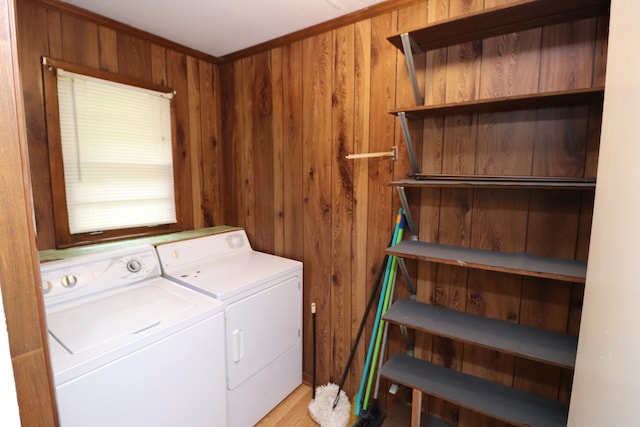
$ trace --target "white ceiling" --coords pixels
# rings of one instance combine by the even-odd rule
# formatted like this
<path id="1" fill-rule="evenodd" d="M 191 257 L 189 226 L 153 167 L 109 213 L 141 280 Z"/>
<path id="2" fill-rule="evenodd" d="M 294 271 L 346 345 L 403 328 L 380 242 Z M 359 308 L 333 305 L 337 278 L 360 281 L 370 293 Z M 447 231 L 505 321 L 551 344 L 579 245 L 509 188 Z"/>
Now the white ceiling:
<path id="1" fill-rule="evenodd" d="M 383 1 L 381 0 L 107 0 L 65 0 L 65 2 L 216 57 L 220 57 L 350 13 Z"/>

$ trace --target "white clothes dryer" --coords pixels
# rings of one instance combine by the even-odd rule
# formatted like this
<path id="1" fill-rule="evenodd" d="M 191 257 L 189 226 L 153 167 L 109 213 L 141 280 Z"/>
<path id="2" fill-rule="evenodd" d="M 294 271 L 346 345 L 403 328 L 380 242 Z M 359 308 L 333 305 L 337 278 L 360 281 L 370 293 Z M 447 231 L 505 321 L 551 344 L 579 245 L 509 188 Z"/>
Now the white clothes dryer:
<path id="1" fill-rule="evenodd" d="M 299 385 L 302 381 L 302 268 L 301 262 L 252 250 L 244 229 L 230 232 L 160 245 L 157 249 L 165 277 L 220 300 L 224 304 L 227 370 L 228 427 L 246 427 L 254 425 Z"/>
<path id="2" fill-rule="evenodd" d="M 82 256 L 41 264 L 42 279 L 49 346 L 61 427 L 106 427 L 175 426 L 206 427 L 226 425 L 225 361 L 221 343 L 224 339 L 224 322 L 221 302 L 162 278 L 154 246 L 145 245 L 132 248 Z"/>

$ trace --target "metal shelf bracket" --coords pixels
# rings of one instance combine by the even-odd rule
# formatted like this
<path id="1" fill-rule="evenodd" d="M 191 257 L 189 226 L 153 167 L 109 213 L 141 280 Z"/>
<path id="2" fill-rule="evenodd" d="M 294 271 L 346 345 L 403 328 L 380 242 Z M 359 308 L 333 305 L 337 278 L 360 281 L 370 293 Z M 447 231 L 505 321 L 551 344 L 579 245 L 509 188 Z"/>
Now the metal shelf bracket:
<path id="1" fill-rule="evenodd" d="M 421 53 L 421 49 L 408 33 L 403 33 L 401 36 L 402 45 L 407 67 L 413 90 L 416 105 L 424 105 L 424 100 L 421 95 L 416 75 L 415 66 L 413 58 L 413 53 Z"/>
<path id="2" fill-rule="evenodd" d="M 404 187 L 397 187 L 397 189 L 403 210 L 407 225 L 411 234 L 411 240 L 418 241 L 418 235 L 416 227 L 410 211 Z"/>
<path id="3" fill-rule="evenodd" d="M 403 135 L 403 139 L 404 139 L 412 169 L 415 174 L 420 173 L 420 167 L 418 164 L 417 159 L 411 137 L 409 130 L 408 125 L 407 117 L 405 112 L 398 113 L 398 117 L 400 121 L 401 128 Z"/>

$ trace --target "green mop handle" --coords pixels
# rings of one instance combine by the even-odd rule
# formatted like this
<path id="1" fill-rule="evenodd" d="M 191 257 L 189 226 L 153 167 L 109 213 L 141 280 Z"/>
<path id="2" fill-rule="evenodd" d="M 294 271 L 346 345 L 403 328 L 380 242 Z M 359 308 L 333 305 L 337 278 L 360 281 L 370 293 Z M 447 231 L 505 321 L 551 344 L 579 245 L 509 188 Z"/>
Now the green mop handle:
<path id="1" fill-rule="evenodd" d="M 375 367 L 378 359 L 381 346 L 382 332 L 385 321 L 381 318 L 376 335 L 375 350 L 374 348 L 373 360 L 371 364 L 372 367 L 369 371 L 368 381 L 362 407 L 365 411 L 367 409 L 372 387 L 374 376 L 376 371 Z M 392 286 L 391 285 L 395 279 L 397 262 L 397 258 L 395 255 L 391 257 L 391 268 L 388 280 L 389 280 L 387 286 L 388 291 L 385 295 L 382 311 L 382 314 L 386 313 L 392 296 L 391 293 Z M 402 242 L 404 227 L 404 215 L 402 220 L 395 244 Z"/>

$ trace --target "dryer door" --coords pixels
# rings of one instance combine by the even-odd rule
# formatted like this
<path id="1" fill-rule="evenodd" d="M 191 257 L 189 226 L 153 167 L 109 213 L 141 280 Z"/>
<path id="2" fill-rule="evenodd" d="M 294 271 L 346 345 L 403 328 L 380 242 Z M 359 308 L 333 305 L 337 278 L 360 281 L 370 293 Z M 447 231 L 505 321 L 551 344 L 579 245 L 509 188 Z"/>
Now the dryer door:
<path id="1" fill-rule="evenodd" d="M 227 358 L 228 388 L 233 390 L 253 375 L 292 348 L 301 340 L 301 281 L 299 276 L 294 276 L 243 299 L 229 305 L 226 310 Z"/>

